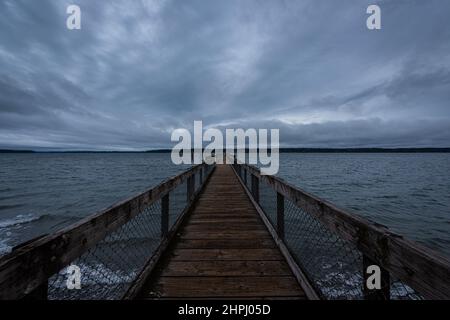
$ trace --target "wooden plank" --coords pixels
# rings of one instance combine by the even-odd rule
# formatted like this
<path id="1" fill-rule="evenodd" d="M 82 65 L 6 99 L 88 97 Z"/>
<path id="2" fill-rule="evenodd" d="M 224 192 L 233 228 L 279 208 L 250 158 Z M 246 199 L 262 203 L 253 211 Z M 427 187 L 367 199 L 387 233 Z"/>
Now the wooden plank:
<path id="1" fill-rule="evenodd" d="M 271 240 L 270 236 L 266 230 L 222 230 L 210 231 L 206 230 L 198 231 L 188 231 L 184 230 L 181 234 L 181 239 L 185 240 L 190 239 L 210 239 L 225 240 L 223 239 L 238 240 L 243 242 L 252 241 L 261 241 L 266 239 Z"/>
<path id="2" fill-rule="evenodd" d="M 210 225 L 228 225 L 226 224 L 233 225 L 238 224 L 242 225 L 251 226 L 261 225 L 261 221 L 259 219 L 255 218 L 245 218 L 241 219 L 237 218 L 230 219 L 224 218 L 205 218 L 200 219 L 197 217 L 190 219 L 189 226 Z"/>
<path id="3" fill-rule="evenodd" d="M 236 219 L 255 219 L 254 213 L 252 214 L 236 214 L 216 213 L 210 213 L 206 214 L 200 214 L 195 216 L 195 219 L 225 219 L 229 220 Z"/>
<path id="4" fill-rule="evenodd" d="M 278 260 L 274 261 L 256 260 L 229 261 L 223 260 L 209 261 L 172 261 L 166 266 L 162 272 L 163 277 L 172 276 L 170 277 L 189 276 L 270 276 L 288 276 L 292 275 L 290 270 L 286 263 Z"/>
<path id="5" fill-rule="evenodd" d="M 304 296 L 296 282 L 295 278 L 291 276 L 283 276 L 281 277 L 161 277 L 151 291 L 147 292 L 148 296 L 156 298 L 161 297 L 195 297 L 199 298 L 204 297 L 224 297 L 231 298 L 235 296 L 244 297 L 248 296 L 255 297 L 296 296 Z"/>
<path id="6" fill-rule="evenodd" d="M 241 206 L 240 205 L 239 203 L 233 204 L 233 206 L 224 205 L 218 206 L 217 201 L 214 203 L 203 204 L 201 203 L 197 203 L 200 209 L 197 213 L 198 214 L 200 215 L 205 214 L 216 214 L 220 213 L 225 214 L 225 213 L 232 214 L 250 214 L 254 212 L 254 208 Z"/>
<path id="7" fill-rule="evenodd" d="M 260 175 L 259 171 L 256 167 L 243 164 L 249 172 L 259 177 L 261 181 L 269 185 L 275 190 L 291 201 L 297 206 L 317 219 L 331 231 L 355 246 L 364 254 L 386 270 L 394 277 L 404 282 L 426 298 L 433 299 L 450 299 L 450 260 L 435 251 L 413 242 L 406 240 L 401 236 L 390 231 L 384 226 L 369 221 L 361 217 L 349 213 L 324 200 L 296 187 L 277 177 Z"/>
<path id="8" fill-rule="evenodd" d="M 266 228 L 260 223 L 262 222 L 250 224 L 244 223 L 231 223 L 223 222 L 221 223 L 213 223 L 193 224 L 191 223 L 184 228 L 184 231 L 188 233 L 191 232 L 212 232 L 231 231 L 229 230 L 236 231 L 265 231 L 267 232 Z"/>
<path id="9" fill-rule="evenodd" d="M 212 208 L 204 206 L 202 209 L 207 209 L 203 212 L 197 212 L 196 215 L 200 218 L 206 216 L 226 216 L 239 218 L 240 217 L 244 218 L 253 216 L 254 218 L 254 210 L 247 209 L 245 210 L 242 209 L 238 211 L 234 211 L 230 210 L 228 211 L 226 207 L 220 208 L 221 209 L 216 208 Z"/>
<path id="10" fill-rule="evenodd" d="M 177 248 L 183 249 L 231 249 L 235 248 L 244 249 L 255 249 L 272 248 L 276 248 L 276 246 L 272 239 L 268 238 L 262 240 L 254 241 L 245 241 L 233 239 L 180 239 L 177 243 Z"/>
<path id="11" fill-rule="evenodd" d="M 239 208 L 238 210 L 234 209 L 228 209 L 227 207 L 223 206 L 219 208 L 216 207 L 218 206 L 208 205 L 208 206 L 197 203 L 197 204 L 200 209 L 196 213 L 196 215 L 200 216 L 207 215 L 221 215 L 242 216 L 250 216 L 254 214 L 254 208 Z"/>
<path id="12" fill-rule="evenodd" d="M 192 261 L 225 260 L 229 261 L 236 260 L 243 260 L 250 261 L 255 260 L 276 261 L 284 259 L 278 250 L 274 248 L 269 248 L 263 249 L 259 248 L 255 249 L 181 249 L 177 248 L 170 253 L 171 261 Z"/>

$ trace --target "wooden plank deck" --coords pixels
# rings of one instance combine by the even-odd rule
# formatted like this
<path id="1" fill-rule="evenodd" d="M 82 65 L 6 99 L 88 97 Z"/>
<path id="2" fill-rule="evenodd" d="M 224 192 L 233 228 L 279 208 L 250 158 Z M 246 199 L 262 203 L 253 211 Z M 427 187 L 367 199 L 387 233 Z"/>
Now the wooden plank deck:
<path id="1" fill-rule="evenodd" d="M 186 222 L 181 225 L 179 232 L 173 243 L 163 255 L 138 296 L 139 299 L 187 299 L 192 298 L 233 299 L 246 298 L 263 299 L 306 299 L 305 295 L 277 246 L 239 182 L 231 167 L 227 165 L 218 165 Z"/>

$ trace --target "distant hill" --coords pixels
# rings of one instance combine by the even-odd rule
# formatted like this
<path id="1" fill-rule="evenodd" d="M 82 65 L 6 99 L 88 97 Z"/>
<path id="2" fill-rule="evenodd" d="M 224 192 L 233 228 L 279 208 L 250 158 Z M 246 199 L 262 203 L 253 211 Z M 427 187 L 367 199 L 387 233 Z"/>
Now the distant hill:
<path id="1" fill-rule="evenodd" d="M 450 153 L 450 148 L 280 148 L 280 153 Z M 169 153 L 172 151 L 169 149 L 160 149 L 158 150 L 153 150 L 145 151 L 148 153 Z M 249 150 L 247 149 L 244 151 L 249 152 Z"/>
<path id="2" fill-rule="evenodd" d="M 280 148 L 280 153 L 450 153 L 450 148 Z M 0 149 L 0 153 L 170 153 L 172 149 L 159 149 L 143 151 L 45 151 L 23 150 Z M 245 152 L 250 152 L 247 148 Z"/>
<path id="3" fill-rule="evenodd" d="M 158 149 L 156 150 L 150 150 L 144 152 L 146 153 L 171 153 L 172 150 L 170 149 Z"/>
<path id="4" fill-rule="evenodd" d="M 280 153 L 430 153 L 441 152 L 450 153 L 450 148 L 280 148 Z"/>
<path id="5" fill-rule="evenodd" d="M 35 151 L 31 150 L 14 150 L 4 149 L 0 149 L 0 153 L 35 153 Z"/>

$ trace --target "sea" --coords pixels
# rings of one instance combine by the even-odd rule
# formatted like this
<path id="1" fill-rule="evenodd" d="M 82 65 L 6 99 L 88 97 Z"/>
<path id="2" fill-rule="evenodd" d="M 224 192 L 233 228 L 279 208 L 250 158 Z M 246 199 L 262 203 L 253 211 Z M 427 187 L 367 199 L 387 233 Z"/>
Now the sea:
<path id="1" fill-rule="evenodd" d="M 388 227 L 393 231 L 450 257 L 450 153 L 281 153 L 280 158 L 280 169 L 278 176 L 302 189 L 351 212 Z M 9 252 L 13 247 L 38 236 L 56 231 L 117 202 L 157 185 L 162 181 L 185 170 L 187 165 L 178 166 L 171 163 L 170 153 L 0 153 L 0 255 Z"/>

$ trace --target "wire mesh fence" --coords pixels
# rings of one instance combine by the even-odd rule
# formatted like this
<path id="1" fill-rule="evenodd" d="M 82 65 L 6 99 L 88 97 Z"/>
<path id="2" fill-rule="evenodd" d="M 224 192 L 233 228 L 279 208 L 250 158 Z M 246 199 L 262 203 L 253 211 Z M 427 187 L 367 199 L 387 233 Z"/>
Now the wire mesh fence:
<path id="1" fill-rule="evenodd" d="M 67 282 L 71 280 L 67 267 L 49 279 L 48 299 L 119 299 L 125 292 L 138 273 L 144 266 L 147 260 L 155 250 L 160 242 L 161 235 L 160 231 L 161 219 L 161 200 L 150 205 L 128 222 L 108 235 L 71 264 L 79 268 L 81 279 L 80 288 L 68 289 Z"/>
<path id="2" fill-rule="evenodd" d="M 274 228 L 277 229 L 277 193 L 275 190 L 265 183 L 259 183 L 259 204 Z"/>
<path id="3" fill-rule="evenodd" d="M 363 278 L 362 255 L 355 247 L 336 236 L 325 227 L 316 219 L 298 207 L 289 200 L 285 200 L 285 242 L 299 265 L 306 274 L 322 298 L 331 299 L 359 299 L 363 298 Z"/>
<path id="4" fill-rule="evenodd" d="M 365 285 L 364 275 L 363 254 L 351 243 L 339 237 L 328 229 L 317 219 L 286 199 L 285 204 L 285 243 L 290 250 L 299 265 L 306 274 L 322 298 L 329 299 L 360 299 L 369 298 L 370 292 L 362 292 Z M 399 280 L 391 279 L 389 293 L 384 299 L 421 299 L 420 295 L 411 288 Z M 382 286 L 380 292 L 384 291 Z"/>
<path id="5" fill-rule="evenodd" d="M 169 229 L 172 227 L 178 218 L 183 212 L 188 203 L 187 186 L 187 180 L 186 180 L 176 188 L 170 192 L 169 197 Z"/>
<path id="6" fill-rule="evenodd" d="M 153 255 L 161 242 L 163 234 L 161 229 L 162 211 L 162 203 L 161 198 L 147 206 L 122 226 L 108 234 L 105 238 L 89 249 L 74 261 L 70 265 L 48 279 L 48 299 L 59 300 L 113 300 L 122 298 L 134 280 L 145 266 L 147 262 Z M 169 231 L 180 216 L 190 204 L 188 197 L 189 190 L 188 185 L 190 179 L 186 179 L 169 192 Z M 206 180 L 207 175 L 211 172 L 213 166 L 203 166 L 201 175 L 199 170 L 192 177 L 193 192 L 199 192 Z M 80 287 L 69 289 L 68 282 L 72 281 L 71 273 L 74 266 L 79 269 L 80 279 Z"/>
<path id="7" fill-rule="evenodd" d="M 319 296 L 323 299 L 369 299 L 373 297 L 373 292 L 364 291 L 365 284 L 364 271 L 364 257 L 362 253 L 355 245 L 341 238 L 311 214 L 307 212 L 285 197 L 283 206 L 284 218 L 284 243 L 299 266 Z M 276 231 L 277 229 L 277 191 L 260 179 L 257 184 L 258 191 L 254 190 L 255 186 L 251 181 L 253 176 L 245 166 L 235 165 L 235 170 L 253 196 L 259 195 L 259 205 Z M 382 287 L 378 292 L 386 292 L 385 299 L 423 299 L 420 295 L 407 285 L 397 279 L 390 277 L 388 283 L 384 284 L 387 290 Z"/>
<path id="8" fill-rule="evenodd" d="M 424 298 L 418 293 L 413 289 L 403 282 L 395 278 L 390 280 L 390 298 L 394 300 L 423 300 Z"/>

